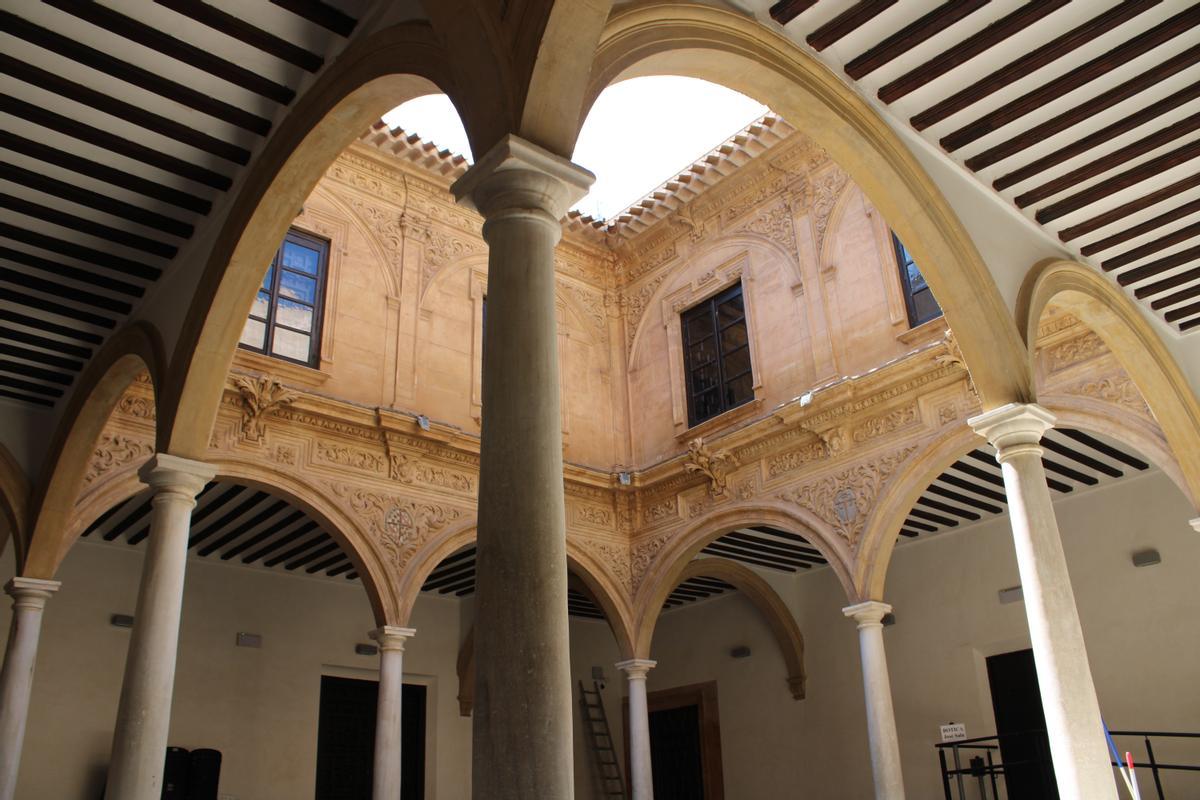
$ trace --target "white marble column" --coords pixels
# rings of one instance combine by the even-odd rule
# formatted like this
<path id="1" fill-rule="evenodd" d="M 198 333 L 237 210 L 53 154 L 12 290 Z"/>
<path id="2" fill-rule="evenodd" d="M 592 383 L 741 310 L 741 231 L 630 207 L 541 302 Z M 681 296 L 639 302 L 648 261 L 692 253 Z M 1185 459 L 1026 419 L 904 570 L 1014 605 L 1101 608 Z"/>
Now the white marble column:
<path id="1" fill-rule="evenodd" d="M 43 612 L 47 599 L 62 586 L 58 581 L 19 577 L 14 577 L 5 586 L 5 590 L 13 599 L 13 612 L 0 680 L 0 800 L 14 800 L 17 776 L 28 713 Z"/>
<path id="2" fill-rule="evenodd" d="M 380 658 L 373 780 L 373 800 L 400 800 L 401 794 L 402 719 L 403 653 L 406 640 L 415 634 L 415 629 L 391 626 L 384 626 L 370 632 L 369 636 L 379 644 Z"/>
<path id="3" fill-rule="evenodd" d="M 177 653 L 191 512 L 197 495 L 214 476 L 216 470 L 204 463 L 160 453 L 152 457 L 139 471 L 140 478 L 153 489 L 150 528 L 117 715 L 106 790 L 106 800 L 159 800 L 161 794 Z"/>
<path id="4" fill-rule="evenodd" d="M 969 424 L 995 446 L 1002 470 L 1023 595 L 1059 794 L 1062 800 L 1117 800 L 1117 789 L 1102 728 L 1102 721 L 1061 540 L 1041 458 L 1043 451 L 1039 443 L 1043 433 L 1054 425 L 1055 417 L 1036 404 L 1011 404 L 970 419 Z"/>
<path id="5" fill-rule="evenodd" d="M 859 634 L 870 752 L 876 800 L 904 800 L 905 796 L 896 725 L 882 633 L 882 618 L 892 610 L 891 605 L 876 601 L 866 601 L 844 608 L 842 613 L 856 621 Z"/>
<path id="6" fill-rule="evenodd" d="M 483 235 L 489 247 L 487 301 L 482 384 L 482 419 L 477 555 L 476 693 L 473 720 L 473 796 L 482 800 L 567 800 L 573 794 L 572 698 L 569 665 L 565 528 L 554 253 L 562 232 L 560 218 L 585 193 L 595 176 L 564 159 L 512 135 L 495 144 L 451 189 L 459 200 L 484 216 Z"/>
<path id="7" fill-rule="evenodd" d="M 614 665 L 628 675 L 629 703 L 628 709 L 629 717 L 628 743 L 629 747 L 632 793 L 632 800 L 653 800 L 653 780 L 646 680 L 649 670 L 656 666 L 656 661 L 645 659 L 632 659 L 619 662 Z"/>

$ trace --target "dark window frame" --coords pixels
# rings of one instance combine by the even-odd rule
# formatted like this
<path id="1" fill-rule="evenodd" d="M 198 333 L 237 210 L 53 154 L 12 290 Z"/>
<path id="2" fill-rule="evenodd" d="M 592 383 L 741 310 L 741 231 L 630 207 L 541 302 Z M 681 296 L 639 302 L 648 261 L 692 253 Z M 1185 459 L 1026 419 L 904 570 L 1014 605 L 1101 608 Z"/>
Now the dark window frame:
<path id="1" fill-rule="evenodd" d="M 252 308 L 247 318 L 262 322 L 265 327 L 263 347 L 259 347 L 239 341 L 240 348 L 269 357 L 312 368 L 319 368 L 321 356 L 321 340 L 324 318 L 325 297 L 329 267 L 330 241 L 295 228 L 291 227 L 273 256 L 264 280 L 270 275 L 269 287 L 260 284 L 256 292 L 263 292 L 269 295 L 266 318 L 255 315 Z M 292 272 L 302 277 L 315 279 L 314 303 L 287 297 L 289 301 L 313 308 L 313 322 L 311 331 L 296 329 L 277 321 L 277 309 L 280 298 L 280 280 L 284 271 Z M 318 255 L 317 275 L 313 276 L 282 266 L 281 262 L 285 247 L 289 242 L 317 251 Z M 310 337 L 310 353 L 307 361 L 274 352 L 275 334 L 277 327 Z"/>
<path id="2" fill-rule="evenodd" d="M 739 281 L 680 313 L 680 317 L 684 362 L 684 377 L 689 427 L 693 427 L 754 400 L 753 355 L 751 348 L 743 284 Z M 718 308 L 736 297 L 741 299 L 741 314 L 738 319 L 722 323 L 718 316 Z M 699 370 L 716 365 L 717 379 L 716 385 L 696 390 L 693 381 Z M 715 339 L 714 358 L 701 363 L 696 362 L 694 345 L 702 343 L 711 337 Z M 746 369 L 731 375 L 727 373 L 727 361 L 742 350 L 746 353 Z M 743 328 L 742 343 L 726 350 L 723 339 L 727 331 L 739 325 Z M 715 409 L 698 408 L 698 398 L 715 390 L 717 397 Z M 748 391 L 742 396 L 732 397 L 729 393 L 736 386 L 735 382 L 749 377 Z M 705 335 L 693 338 L 694 322 L 706 322 Z"/>
<path id="3" fill-rule="evenodd" d="M 891 233 L 900 281 L 910 327 L 914 328 L 944 315 L 941 308 L 915 262 L 912 256 L 896 234 Z M 932 303 L 932 308 L 922 308 L 925 294 Z M 914 273 L 920 284 L 914 284 Z"/>

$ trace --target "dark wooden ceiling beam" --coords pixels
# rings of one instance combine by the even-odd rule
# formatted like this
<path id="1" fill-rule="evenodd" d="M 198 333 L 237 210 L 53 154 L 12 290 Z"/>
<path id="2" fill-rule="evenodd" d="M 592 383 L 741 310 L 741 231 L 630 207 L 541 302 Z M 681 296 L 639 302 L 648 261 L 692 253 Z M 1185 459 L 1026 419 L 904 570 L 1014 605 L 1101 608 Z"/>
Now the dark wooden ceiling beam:
<path id="1" fill-rule="evenodd" d="M 248 150 L 204 133 L 174 120 L 144 109 L 14 58 L 0 52 L 0 72 L 15 79 L 68 99 L 152 132 L 239 165 L 248 163 L 250 155 Z"/>
<path id="2" fill-rule="evenodd" d="M 1023 208 L 1060 193 L 1088 179 L 1100 175 L 1172 142 L 1200 128 L 1200 111 L 1103 156 L 1096 157 L 1080 167 L 1019 195 L 1013 199 L 1017 206 Z"/>
<path id="3" fill-rule="evenodd" d="M 931 484 L 928 488 L 927 491 L 957 502 L 969 505 L 991 514 L 998 514 L 1002 512 L 1003 508 L 986 502 L 976 497 L 967 495 L 944 488 L 935 484 Z"/>
<path id="4" fill-rule="evenodd" d="M 6 149 L 78 174 L 93 178 L 107 184 L 176 206 L 182 209 L 206 215 L 211 209 L 211 203 L 204 199 L 79 156 L 17 135 L 0 129 L 0 149 Z"/>
<path id="5" fill-rule="evenodd" d="M 340 552 L 339 544 L 331 541 L 328 545 L 305 553 L 297 558 L 287 562 L 284 565 L 285 570 L 292 571 L 313 561 L 314 560 L 323 558 L 334 552 Z"/>
<path id="6" fill-rule="evenodd" d="M 1052 472 L 1074 481 L 1090 486 L 1098 485 L 1099 481 L 1095 476 L 1084 473 L 1052 459 L 1043 457 L 1042 461 L 1045 468 L 1048 472 Z"/>
<path id="7" fill-rule="evenodd" d="M 1056 428 L 1054 433 L 1063 435 L 1108 457 L 1141 471 L 1147 470 L 1150 465 L 1145 461 L 1129 453 L 1106 443 L 1083 431 L 1073 428 Z"/>
<path id="8" fill-rule="evenodd" d="M 271 557 L 263 561 L 263 566 L 270 568 L 282 564 L 315 547 L 320 547 L 329 543 L 330 537 L 322 531 L 317 535 L 298 544 L 289 550 Z"/>
<path id="9" fill-rule="evenodd" d="M 1156 311 L 1160 311 L 1171 307 L 1200 296 L 1200 284 L 1195 284 L 1165 297 L 1155 299 L 1151 304 L 1151 308 Z M 1174 321 L 1180 316 L 1177 309 L 1165 314 L 1168 322 Z"/>
<path id="10" fill-rule="evenodd" d="M 271 0 L 272 3 L 339 35 L 344 38 L 349 37 L 357 23 L 355 19 L 333 6 L 319 0 Z"/>
<path id="11" fill-rule="evenodd" d="M 230 530 L 223 535 L 198 550 L 197 555 L 204 557 L 208 556 L 265 523 L 273 517 L 287 510 L 289 506 L 285 501 L 277 501 L 248 520 Z"/>
<path id="12" fill-rule="evenodd" d="M 235 544 L 227 550 L 221 553 L 220 558 L 225 561 L 230 560 L 246 550 L 256 546 L 305 519 L 305 515 L 297 510 L 255 535 Z M 308 530 L 316 529 L 317 523 L 309 521 L 305 523 Z"/>
<path id="13" fill-rule="evenodd" d="M 58 277 L 89 284 L 135 298 L 140 298 L 144 293 L 144 287 L 116 279 L 104 274 L 67 265 L 20 250 L 0 245 L 0 259 Z"/>
<path id="14" fill-rule="evenodd" d="M 6 193 L 0 191 L 0 207 L 20 215 L 52 224 L 73 232 L 87 235 L 166 259 L 172 258 L 177 251 L 176 247 L 132 232 L 128 230 L 111 226 L 48 206 Z M 5 177 L 2 170 L 0 170 L 0 177 Z"/>
<path id="15" fill-rule="evenodd" d="M 910 518 L 906 518 L 904 525 L 922 532 L 937 532 L 937 527 L 924 522 L 919 522 Z"/>
<path id="16" fill-rule="evenodd" d="M 325 62 L 322 57 L 275 35 L 254 26 L 242 19 L 227 13 L 201 0 L 155 0 L 156 3 L 263 52 L 299 67 L 310 73 L 318 72 Z"/>
<path id="17" fill-rule="evenodd" d="M 80 536 L 87 537 L 99 529 L 117 514 L 132 501 L 137 498 L 130 498 L 131 501 L 119 502 L 112 506 L 93 521 L 84 531 Z"/>
<path id="18" fill-rule="evenodd" d="M 871 20 L 895 4 L 899 0 L 860 0 L 858 2 L 816 29 L 806 37 L 806 42 L 817 51 L 822 51 Z"/>
<path id="19" fill-rule="evenodd" d="M 716 539 L 717 543 L 724 544 L 741 549 L 754 552 L 764 556 L 775 556 L 806 561 L 812 563 L 826 563 L 824 559 L 819 555 L 783 546 L 775 546 L 752 538 L 732 533 Z"/>
<path id="20" fill-rule="evenodd" d="M 818 0 L 779 0 L 770 7 L 769 12 L 770 17 L 781 25 L 785 25 L 816 4 Z"/>
<path id="21" fill-rule="evenodd" d="M 91 0 L 42 0 L 47 4 L 112 33 L 211 75 L 219 79 L 282 105 L 289 105 L 296 95 L 293 90 L 209 52 Z"/>
<path id="22" fill-rule="evenodd" d="M 1162 2 L 1162 0 L 1126 0 L 1087 22 L 1038 47 L 977 81 L 961 89 L 927 109 L 913 116 L 909 122 L 918 130 L 923 130 L 963 110 L 998 91 L 1026 77 L 1081 47 L 1090 46 L 1096 38 Z"/>
<path id="23" fill-rule="evenodd" d="M 1200 157 L 1200 140 L 1196 140 L 1137 165 L 1054 203 L 1039 209 L 1034 216 L 1039 223 L 1046 224 L 1159 175 L 1169 174 L 1172 169 Z"/>
<path id="24" fill-rule="evenodd" d="M 42 108 L 6 94 L 0 93 L 0 110 L 31 123 L 164 171 L 221 191 L 227 191 L 233 183 L 230 177 L 190 162 L 128 140 L 109 132 Z"/>
<path id="25" fill-rule="evenodd" d="M 26 289 L 42 292 L 55 297 L 113 313 L 126 315 L 132 311 L 132 305 L 128 302 L 29 274 L 24 272 L 0 266 L 0 281 L 8 282 Z"/>
<path id="26" fill-rule="evenodd" d="M 1196 303 L 1185 307 L 1168 312 L 1165 316 L 1168 322 L 1174 322 L 1195 315 L 1200 315 L 1200 303 Z M 1194 324 L 1200 324 L 1200 316 L 1198 316 Z M 1194 325 L 1189 325 L 1186 327 L 1191 327 Z"/>
<path id="27" fill-rule="evenodd" d="M 0 29 L 36 46 L 54 53 L 77 63 L 213 118 L 218 119 L 261 136 L 268 134 L 272 125 L 269 120 L 164 77 L 30 22 L 14 14 L 0 10 Z"/>
<path id="28" fill-rule="evenodd" d="M 193 518 L 191 529 L 194 533 L 189 537 L 188 548 L 193 548 L 228 526 L 236 520 L 254 509 L 270 497 L 264 491 L 257 491 L 217 519 L 201 528 Z"/>
<path id="29" fill-rule="evenodd" d="M 1056 78 L 1047 82 L 941 138 L 940 143 L 949 152 L 953 152 L 1039 109 L 1043 108 L 1069 93 L 1086 85 L 1174 38 L 1194 29 L 1200 22 L 1200 4 L 1184 11 Z"/>
<path id="30" fill-rule="evenodd" d="M 152 506 L 151 502 L 148 498 L 129 514 L 116 523 L 102 538 L 106 541 L 113 541 L 136 525 L 150 513 Z"/>
<path id="31" fill-rule="evenodd" d="M 918 498 L 917 504 L 924 506 L 971 521 L 977 521 L 981 519 L 981 515 L 973 511 L 942 502 L 922 496 Z"/>
<path id="32" fill-rule="evenodd" d="M 1200 80 L 1187 86 L 1183 89 L 1132 113 L 1123 116 L 1115 122 L 1093 133 L 1074 140 L 1061 148 L 1026 165 L 1002 176 L 993 182 L 993 187 L 998 191 L 1004 190 L 1065 161 L 1087 152 L 1121 135 L 1137 128 L 1200 96 Z"/>
<path id="33" fill-rule="evenodd" d="M 950 474 L 944 472 L 938 480 L 953 486 L 959 489 L 986 497 L 996 502 L 1006 505 L 1007 501 L 1005 495 Z"/>
<path id="34" fill-rule="evenodd" d="M 86 263 L 143 280 L 152 281 L 161 276 L 161 270 L 156 267 L 137 261 L 56 238 L 4 222 L 0 222 L 0 236 L 77 260 Z"/>
<path id="35" fill-rule="evenodd" d="M 910 519 L 914 518 L 945 527 L 958 527 L 959 520 L 937 514 L 914 507 L 910 510 L 909 515 Z"/>
<path id="36" fill-rule="evenodd" d="M 1191 307 L 1199 314 L 1194 318 L 1183 322 L 1179 324 L 1180 331 L 1186 331 L 1196 327 L 1200 326 L 1200 306 Z"/>
<path id="37" fill-rule="evenodd" d="M 26 281 L 27 276 L 19 273 L 14 281 L 5 281 L 11 285 L 5 289 L 6 299 L 23 306 L 88 324 L 96 327 L 112 330 L 116 328 L 116 320 L 111 318 L 49 300 L 39 296 L 20 291 L 30 285 Z"/>
<path id="38" fill-rule="evenodd" d="M 1120 285 L 1127 286 L 1200 259 L 1200 245 L 1183 250 L 1128 271 L 1118 274 L 1117 280 Z M 1180 284 L 1168 284 L 1162 281 L 1163 288 L 1172 288 Z M 1172 280 L 1179 276 L 1173 276 L 1166 281 Z M 1149 292 L 1155 294 L 1163 289 Z"/>
<path id="39" fill-rule="evenodd" d="M 69 386 L 73 381 L 74 375 L 56 370 L 48 369 L 32 364 L 6 359 L 0 359 L 0 371 L 23 376 L 47 383 Z"/>
<path id="40" fill-rule="evenodd" d="M 1084 221 L 1063 229 L 1058 234 L 1060 240 L 1066 242 L 1111 224 L 1123 218 L 1153 206 L 1187 190 L 1200 186 L 1200 171 L 1134 200 L 1130 201 Z"/>
<path id="41" fill-rule="evenodd" d="M 1200 267 L 1184 271 L 1136 289 L 1134 293 L 1138 299 L 1146 299 L 1200 279 Z M 1164 305 L 1166 301 L 1160 301 L 1160 308 Z"/>
<path id="42" fill-rule="evenodd" d="M 889 104 L 920 88 L 1039 21 L 1070 2 L 1072 0 L 1031 0 L 1029 2 L 928 61 L 880 88 L 878 94 L 879 100 Z"/>
<path id="43" fill-rule="evenodd" d="M 770 556 L 754 551 L 733 546 L 727 543 L 713 542 L 704 548 L 705 552 L 727 555 L 743 560 L 778 569 L 785 567 L 795 567 L 807 569 L 813 566 L 811 562 L 795 558 L 790 558 L 779 556 Z"/>
<path id="44" fill-rule="evenodd" d="M 0 374 L 0 386 L 7 387 L 3 392 L 3 396 L 34 403 L 38 405 L 53 405 L 53 402 L 44 402 L 47 397 L 57 399 L 63 397 L 63 391 L 55 387 L 49 387 Z M 16 394 L 8 390 L 17 390 Z M 36 397 L 40 395 L 45 397 Z"/>
<path id="45" fill-rule="evenodd" d="M 0 325 L 0 340 L 6 340 L 58 353 L 79 359 L 89 359 L 94 351 L 90 348 L 81 347 L 55 339 L 48 338 L 4 325 Z"/>
<path id="46" fill-rule="evenodd" d="M 348 561 L 346 563 L 330 569 L 326 574 L 330 577 L 335 577 L 338 575 L 349 572 L 353 570 L 353 564 Z"/>
<path id="47" fill-rule="evenodd" d="M 1100 266 L 1106 271 L 1111 271 L 1125 266 L 1174 245 L 1196 237 L 1200 237 L 1200 221 L 1182 227 L 1170 233 L 1124 252 L 1119 255 L 1103 261 Z"/>
<path id="48" fill-rule="evenodd" d="M 989 0 L 950 0 L 937 7 L 848 62 L 844 69 L 851 78 L 860 79 L 904 54 L 988 4 Z"/>
<path id="49" fill-rule="evenodd" d="M 339 550 L 336 554 L 329 558 L 307 567 L 305 571 L 309 574 L 314 574 L 318 572 L 324 571 L 333 566 L 341 563 L 347 560 L 347 556 Z"/>
<path id="50" fill-rule="evenodd" d="M 727 538 L 734 541 L 740 541 L 777 549 L 786 552 L 811 556 L 820 557 L 820 552 L 811 546 L 794 544 L 786 540 L 782 541 L 755 536 L 751 534 L 736 531 L 723 535 L 721 539 Z"/>
<path id="51" fill-rule="evenodd" d="M 98 346 L 103 343 L 103 338 L 95 333 L 77 328 L 59 325 L 42 318 L 36 318 L 8 309 L 0 308 L 0 320 L 52 334 Z"/>
<path id="52" fill-rule="evenodd" d="M 1118 478 L 1123 477 L 1124 473 L 1108 464 L 1075 449 L 1061 444 L 1048 436 L 1042 439 L 1041 444 L 1045 449 L 1076 462 L 1090 469 L 1103 474 L 1111 478 Z"/>

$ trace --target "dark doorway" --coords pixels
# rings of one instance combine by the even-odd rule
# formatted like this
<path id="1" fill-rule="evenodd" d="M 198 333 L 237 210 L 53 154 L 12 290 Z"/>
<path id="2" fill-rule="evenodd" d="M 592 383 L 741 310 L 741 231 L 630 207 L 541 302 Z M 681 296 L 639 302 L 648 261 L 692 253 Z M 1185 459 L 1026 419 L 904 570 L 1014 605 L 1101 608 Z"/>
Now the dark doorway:
<path id="1" fill-rule="evenodd" d="M 378 685 L 376 681 L 322 676 L 321 684 L 317 757 L 316 800 L 362 800 L 372 795 L 373 761 Z M 402 698 L 402 800 L 424 800 L 426 686 L 404 684 Z"/>
<path id="2" fill-rule="evenodd" d="M 707 683 L 648 693 L 649 720 L 655 800 L 724 800 L 720 739 L 720 729 L 716 683 Z M 626 775 L 629 775 L 628 740 L 626 736 Z M 628 730 L 628 707 L 625 703 L 625 730 Z"/>
<path id="3" fill-rule="evenodd" d="M 1058 796 L 1046 731 L 1046 727 L 1032 650 L 1021 650 L 987 658 L 986 662 L 1008 797 L 1032 800 L 1057 800 Z"/>

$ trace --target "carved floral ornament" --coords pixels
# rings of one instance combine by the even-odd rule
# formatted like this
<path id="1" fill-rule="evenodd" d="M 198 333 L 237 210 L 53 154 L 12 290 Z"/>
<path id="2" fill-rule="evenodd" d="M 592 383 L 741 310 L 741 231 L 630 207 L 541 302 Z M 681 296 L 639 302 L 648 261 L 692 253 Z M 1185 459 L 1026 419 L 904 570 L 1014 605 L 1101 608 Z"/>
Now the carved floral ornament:
<path id="1" fill-rule="evenodd" d="M 235 375 L 233 381 L 238 390 L 242 409 L 241 432 L 245 440 L 253 442 L 261 442 L 265 434 L 265 419 L 268 414 L 292 403 L 299 397 L 298 393 L 287 389 L 279 380 L 266 375 L 256 376 Z"/>
<path id="2" fill-rule="evenodd" d="M 685 469 L 689 474 L 703 474 L 709 480 L 709 493 L 713 496 L 724 495 L 728 490 L 728 476 L 738 465 L 738 461 L 734 455 L 725 450 L 713 450 L 704 442 L 702 436 L 689 441 L 687 459 L 684 464 Z"/>
<path id="3" fill-rule="evenodd" d="M 364 522 L 369 535 L 381 545 L 390 562 L 398 569 L 405 567 L 419 547 L 427 542 L 431 536 L 464 516 L 464 512 L 456 507 L 427 502 L 421 502 L 370 491 L 338 482 L 328 482 L 332 493 L 348 506 L 349 510 Z"/>

